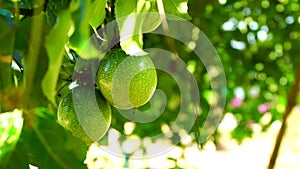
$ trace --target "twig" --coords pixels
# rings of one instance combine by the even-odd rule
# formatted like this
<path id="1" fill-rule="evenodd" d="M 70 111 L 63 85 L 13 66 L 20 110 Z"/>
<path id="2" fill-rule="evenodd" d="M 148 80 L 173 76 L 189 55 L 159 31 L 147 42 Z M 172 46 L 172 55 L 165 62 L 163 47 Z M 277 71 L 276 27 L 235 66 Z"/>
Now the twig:
<path id="1" fill-rule="evenodd" d="M 300 61 L 299 61 L 297 69 L 297 73 L 295 75 L 295 81 L 290 94 L 288 100 L 285 113 L 283 115 L 282 124 L 277 137 L 276 140 L 272 154 L 269 162 L 268 169 L 273 169 L 276 163 L 277 158 L 280 146 L 284 135 L 287 127 L 287 119 L 291 113 L 291 112 L 293 108 L 296 104 L 296 100 L 300 89 L 299 85 L 300 81 Z"/>

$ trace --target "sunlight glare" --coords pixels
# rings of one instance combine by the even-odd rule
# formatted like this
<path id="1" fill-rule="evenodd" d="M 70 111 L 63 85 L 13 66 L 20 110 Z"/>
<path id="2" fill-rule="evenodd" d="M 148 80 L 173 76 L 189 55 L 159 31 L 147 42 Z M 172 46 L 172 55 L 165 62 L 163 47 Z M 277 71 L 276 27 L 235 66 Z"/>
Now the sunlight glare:
<path id="1" fill-rule="evenodd" d="M 227 0 L 219 0 L 219 4 L 223 5 L 227 3 Z"/>
<path id="2" fill-rule="evenodd" d="M 267 39 L 267 35 L 268 36 L 266 31 L 262 30 L 261 30 L 257 32 L 258 39 L 261 41 L 265 41 Z"/>

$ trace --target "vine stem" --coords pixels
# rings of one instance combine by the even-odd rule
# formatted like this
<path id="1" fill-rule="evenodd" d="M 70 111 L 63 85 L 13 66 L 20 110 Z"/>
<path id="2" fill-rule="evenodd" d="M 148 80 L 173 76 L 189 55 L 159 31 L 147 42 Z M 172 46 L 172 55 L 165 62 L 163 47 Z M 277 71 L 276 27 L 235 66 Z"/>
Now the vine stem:
<path id="1" fill-rule="evenodd" d="M 292 111 L 293 108 L 296 104 L 296 100 L 298 96 L 300 89 L 299 82 L 300 84 L 300 61 L 299 61 L 296 74 L 295 75 L 295 81 L 290 93 L 287 104 L 285 112 L 283 115 L 282 124 L 278 134 L 276 140 L 270 159 L 268 167 L 268 169 L 273 169 L 275 166 L 278 154 L 282 140 L 284 136 L 285 132 L 287 128 L 287 120 Z"/>
<path id="2" fill-rule="evenodd" d="M 24 61 L 24 65 L 25 65 L 27 69 L 24 69 L 24 87 L 26 91 L 25 97 L 29 97 L 31 92 L 32 92 L 32 88 L 34 88 L 34 80 L 36 73 L 36 69 L 38 66 L 38 60 L 40 52 L 40 49 L 42 45 L 42 33 L 43 29 L 42 18 L 40 17 L 34 17 L 32 18 L 31 31 L 29 36 L 30 38 L 30 43 L 31 43 L 28 48 L 27 60 L 26 58 Z M 38 15 L 39 11 L 35 10 L 34 11 L 34 15 Z"/>
<path id="3" fill-rule="evenodd" d="M 173 39 L 168 36 L 169 35 L 170 35 L 169 27 L 167 21 L 166 15 L 164 9 L 163 0 L 157 0 L 157 4 L 159 13 L 162 21 L 162 26 L 167 36 L 167 41 L 170 48 L 177 58 L 178 56 L 178 52 L 177 52 L 175 44 Z"/>

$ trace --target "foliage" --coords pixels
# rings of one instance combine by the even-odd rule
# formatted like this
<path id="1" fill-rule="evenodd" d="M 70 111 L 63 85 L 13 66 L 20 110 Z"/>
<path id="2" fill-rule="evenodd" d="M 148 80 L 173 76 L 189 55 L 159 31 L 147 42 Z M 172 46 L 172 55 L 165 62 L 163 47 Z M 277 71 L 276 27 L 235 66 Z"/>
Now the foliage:
<path id="1" fill-rule="evenodd" d="M 85 49 L 85 44 L 95 32 L 99 37 L 97 41 L 105 52 L 109 48 L 121 48 L 128 54 L 141 51 L 145 48 L 159 48 L 169 50 L 174 50 L 173 46 L 181 59 L 186 63 L 187 68 L 194 76 L 199 87 L 201 116 L 198 117 L 193 131 L 195 135 L 192 141 L 197 142 L 197 133 L 201 130 L 214 95 L 210 85 L 209 71 L 195 54 L 183 44 L 175 40 L 171 41 L 161 35 L 149 34 L 138 34 L 118 43 L 113 43 L 125 37 L 129 23 L 124 20 L 117 20 L 117 24 L 105 29 L 100 29 L 110 22 L 128 15 L 144 12 L 159 12 L 158 0 L 118 0 L 114 1 L 98 0 L 89 1 L 83 0 L 34 0 L 22 0 L 18 1 L 2 0 L 0 4 L 0 132 L 0 168 L 28 168 L 28 164 L 32 164 L 42 168 L 87 168 L 83 163 L 87 149 L 87 145 L 71 135 L 69 131 L 60 126 L 57 122 L 56 116 L 57 106 L 62 97 L 69 92 L 69 86 L 73 81 L 89 83 L 94 80 L 80 75 L 86 65 L 93 66 L 96 59 L 92 53 L 96 48 Z M 200 28 L 208 37 L 216 49 L 223 64 L 227 81 L 227 85 L 225 89 L 227 100 L 225 113 L 232 113 L 239 124 L 232 131 L 232 137 L 241 142 L 245 138 L 251 136 L 258 125 L 262 130 L 266 130 L 273 122 L 281 119 L 286 107 L 288 93 L 294 81 L 295 70 L 299 61 L 300 43 L 299 25 L 300 21 L 300 9 L 298 0 L 261 1 L 247 0 L 229 1 L 223 0 L 215 1 L 193 0 L 162 0 L 165 12 L 188 20 Z M 141 137 L 154 136 L 161 132 L 162 125 L 171 125 L 174 121 L 179 112 L 181 94 L 175 80 L 168 74 L 158 70 L 158 88 L 164 91 L 167 102 L 164 113 L 157 119 L 150 123 L 137 123 L 132 133 Z M 130 27 L 131 33 L 151 32 L 161 24 L 161 19 L 149 19 L 141 18 Z M 128 120 L 122 116 L 113 108 L 113 114 L 111 127 L 121 132 L 124 132 L 124 125 Z M 222 133 L 217 133 L 212 137 L 218 145 L 217 135 Z M 270 120 L 264 121 L 266 115 L 271 116 Z M 177 132 L 173 137 L 179 137 Z"/>
<path id="2" fill-rule="evenodd" d="M 286 107 L 288 95 L 295 79 L 294 77 L 299 60 L 300 49 L 297 47 L 300 43 L 299 34 L 297 31 L 299 27 L 299 18 L 300 14 L 298 1 L 249 1 L 229 1 L 223 4 L 216 2 L 209 4 L 204 1 L 192 1 L 190 5 L 191 16 L 198 22 L 197 24 L 207 35 L 217 49 L 222 61 L 226 73 L 228 92 L 228 104 L 234 98 L 241 98 L 242 102 L 242 106 L 235 106 L 232 101 L 227 108 L 228 111 L 234 114 L 240 125 L 233 132 L 234 137 L 241 141 L 246 137 L 252 134 L 254 125 L 259 124 L 264 131 L 273 122 L 281 119 Z M 271 115 L 271 120 L 266 123 L 262 122 L 262 117 Z M 197 10 L 191 8 L 201 5 L 203 10 L 199 10 L 201 14 L 192 12 Z"/>

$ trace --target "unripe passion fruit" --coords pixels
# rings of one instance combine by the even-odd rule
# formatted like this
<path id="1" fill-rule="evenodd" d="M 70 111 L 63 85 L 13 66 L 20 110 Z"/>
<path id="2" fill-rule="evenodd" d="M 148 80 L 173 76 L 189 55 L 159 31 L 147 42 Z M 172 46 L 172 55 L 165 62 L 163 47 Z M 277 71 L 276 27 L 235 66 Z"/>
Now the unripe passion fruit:
<path id="1" fill-rule="evenodd" d="M 64 127 L 70 130 L 73 135 L 79 138 L 89 144 L 102 138 L 105 134 L 110 126 L 111 120 L 111 110 L 110 106 L 106 100 L 102 97 L 99 91 L 95 91 L 87 87 L 77 87 L 72 89 L 68 94 L 64 96 L 60 103 L 58 107 L 58 112 L 57 114 L 58 118 L 58 122 Z"/>
<path id="2" fill-rule="evenodd" d="M 157 83 L 157 79 L 156 70 L 154 65 L 151 59 L 148 55 L 138 56 L 131 56 L 126 54 L 123 50 L 119 49 L 113 49 L 102 59 L 97 73 L 97 83 L 103 96 L 115 107 L 121 109 L 127 109 L 136 108 L 141 106 L 148 102 L 152 96 L 155 90 Z"/>

